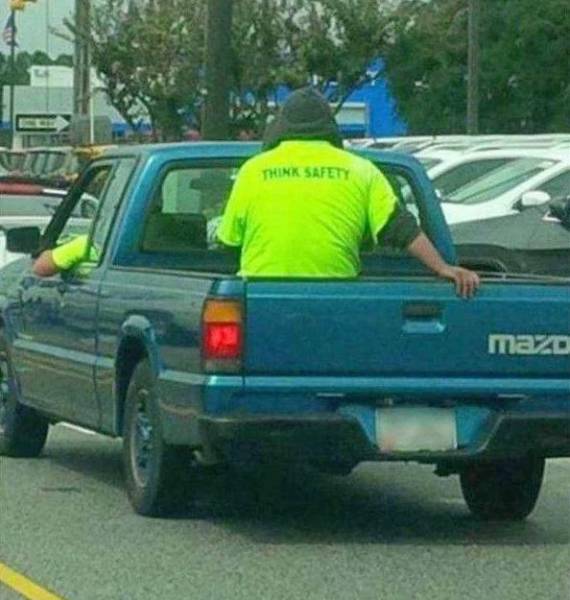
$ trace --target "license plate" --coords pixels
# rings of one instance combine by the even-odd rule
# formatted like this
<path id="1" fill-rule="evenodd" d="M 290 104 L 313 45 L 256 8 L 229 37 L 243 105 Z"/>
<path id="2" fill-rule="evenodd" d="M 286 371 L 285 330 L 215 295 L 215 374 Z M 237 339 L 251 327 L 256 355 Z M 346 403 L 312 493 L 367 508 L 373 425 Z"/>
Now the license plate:
<path id="1" fill-rule="evenodd" d="M 381 408 L 376 410 L 376 437 L 378 446 L 382 452 L 419 452 L 424 451 L 437 452 L 457 449 L 457 437 L 455 411 L 451 409 L 445 409 L 425 407 L 396 407 L 394 408 Z"/>

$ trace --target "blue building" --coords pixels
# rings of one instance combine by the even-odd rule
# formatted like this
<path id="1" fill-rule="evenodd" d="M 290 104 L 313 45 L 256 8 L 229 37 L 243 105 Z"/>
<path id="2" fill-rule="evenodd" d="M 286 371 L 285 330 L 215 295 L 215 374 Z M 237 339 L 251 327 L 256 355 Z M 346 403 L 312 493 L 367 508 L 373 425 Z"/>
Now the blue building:
<path id="1" fill-rule="evenodd" d="M 337 115 L 337 119 L 345 138 L 399 136 L 407 134 L 407 124 L 399 117 L 395 100 L 390 91 L 387 80 L 381 76 L 384 66 L 383 60 L 379 59 L 370 64 L 368 74 L 371 80 L 354 91 L 349 97 Z M 326 95 L 334 102 L 338 101 L 337 84 L 331 83 L 326 91 Z M 280 105 L 291 91 L 285 86 L 281 86 L 276 93 L 276 100 Z"/>

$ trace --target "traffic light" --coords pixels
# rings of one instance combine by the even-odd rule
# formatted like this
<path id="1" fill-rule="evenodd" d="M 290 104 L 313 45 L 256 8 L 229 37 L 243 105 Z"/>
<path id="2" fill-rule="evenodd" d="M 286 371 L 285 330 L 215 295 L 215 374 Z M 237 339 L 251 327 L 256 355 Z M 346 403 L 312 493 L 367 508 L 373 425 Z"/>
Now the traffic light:
<path id="1" fill-rule="evenodd" d="M 14 11 L 18 11 L 25 10 L 26 7 L 29 2 L 34 3 L 38 1 L 36 0 L 10 0 L 10 9 Z"/>

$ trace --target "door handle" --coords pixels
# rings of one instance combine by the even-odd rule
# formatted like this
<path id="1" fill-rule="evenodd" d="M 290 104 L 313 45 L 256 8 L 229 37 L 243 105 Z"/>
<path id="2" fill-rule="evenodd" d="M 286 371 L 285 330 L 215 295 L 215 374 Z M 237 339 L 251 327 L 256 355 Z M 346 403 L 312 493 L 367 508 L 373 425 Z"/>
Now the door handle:
<path id="1" fill-rule="evenodd" d="M 443 319 L 444 313 L 442 305 L 437 303 L 423 303 L 409 303 L 404 305 L 403 310 L 403 315 L 404 319 L 403 326 L 403 332 L 409 334 L 426 334 L 431 335 L 438 334 L 442 334 L 446 329 Z"/>
<path id="2" fill-rule="evenodd" d="M 408 320 L 421 321 L 440 319 L 443 314 L 443 308 L 440 304 L 434 303 L 409 303 L 404 306 L 403 313 L 404 318 Z"/>

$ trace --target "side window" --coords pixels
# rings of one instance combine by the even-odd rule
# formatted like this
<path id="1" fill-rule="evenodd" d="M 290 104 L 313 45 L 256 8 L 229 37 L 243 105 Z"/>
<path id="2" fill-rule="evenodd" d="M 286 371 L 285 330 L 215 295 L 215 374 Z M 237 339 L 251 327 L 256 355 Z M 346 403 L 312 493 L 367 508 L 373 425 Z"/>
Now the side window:
<path id="1" fill-rule="evenodd" d="M 96 214 L 91 233 L 91 244 L 97 251 L 97 256 L 100 258 L 104 252 L 106 241 L 114 221 L 118 208 L 131 176 L 136 162 L 135 158 L 125 158 L 120 160 L 115 168 L 108 178 L 104 198 Z"/>
<path id="2" fill-rule="evenodd" d="M 418 201 L 418 191 L 411 178 L 411 175 L 401 170 L 391 169 L 384 164 L 380 170 L 389 182 L 401 206 L 414 217 L 417 223 L 421 225 L 421 221 Z M 373 254 L 387 255 L 392 256 L 407 256 L 406 252 L 398 248 L 376 247 L 370 239 L 365 241 L 364 246 L 362 249 L 363 253 L 368 254 L 372 251 Z"/>
<path id="3" fill-rule="evenodd" d="M 112 164 L 108 164 L 99 165 L 92 167 L 86 174 L 80 189 L 74 190 L 74 198 L 71 198 L 71 212 L 66 219 L 63 227 L 57 238 L 56 245 L 60 245 L 79 235 L 87 235 L 90 231 L 92 224 L 94 218 L 104 194 L 113 166 Z"/>
<path id="4" fill-rule="evenodd" d="M 549 194 L 552 198 L 565 197 L 570 195 L 570 170 L 563 173 L 546 182 L 537 188 L 537 190 L 543 191 Z"/>
<path id="5" fill-rule="evenodd" d="M 219 167 L 201 168 L 181 166 L 170 169 L 163 177 L 153 196 L 146 219 L 140 249 L 144 253 L 186 253 L 196 250 L 204 250 L 215 248 L 216 231 L 220 221 L 236 175 L 238 170 L 230 167 Z"/>
<path id="6" fill-rule="evenodd" d="M 417 193 L 411 182 L 405 174 L 401 172 L 391 172 L 387 169 L 383 169 L 383 173 L 388 180 L 398 199 L 401 205 L 405 207 L 416 219 L 419 224 L 419 211 L 417 201 Z"/>

